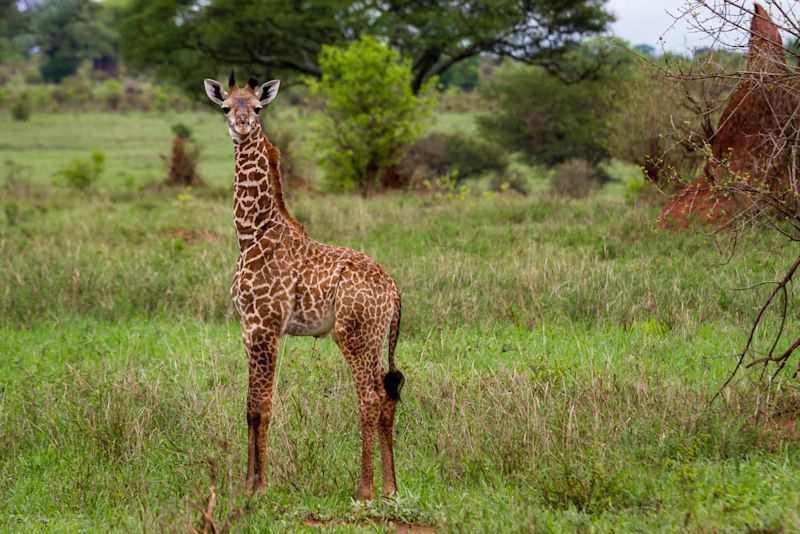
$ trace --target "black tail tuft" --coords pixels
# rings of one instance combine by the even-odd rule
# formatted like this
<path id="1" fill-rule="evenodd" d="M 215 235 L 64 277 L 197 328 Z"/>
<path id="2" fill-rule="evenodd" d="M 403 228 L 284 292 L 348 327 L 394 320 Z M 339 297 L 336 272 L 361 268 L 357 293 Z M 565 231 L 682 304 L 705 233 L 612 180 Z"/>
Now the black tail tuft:
<path id="1" fill-rule="evenodd" d="M 400 392 L 405 382 L 405 378 L 401 371 L 395 370 L 387 373 L 384 378 L 384 387 L 389 397 L 394 400 L 400 400 Z"/>

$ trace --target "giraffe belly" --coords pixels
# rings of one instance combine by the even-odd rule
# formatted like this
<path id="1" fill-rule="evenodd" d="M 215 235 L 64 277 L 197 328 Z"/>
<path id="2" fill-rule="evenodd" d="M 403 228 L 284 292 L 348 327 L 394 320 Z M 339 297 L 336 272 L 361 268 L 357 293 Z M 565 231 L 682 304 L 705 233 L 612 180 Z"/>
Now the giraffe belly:
<path id="1" fill-rule="evenodd" d="M 335 322 L 335 315 L 333 305 L 318 313 L 305 311 L 297 312 L 289 319 L 285 332 L 288 334 L 296 336 L 307 336 L 322 337 L 331 331 Z"/>

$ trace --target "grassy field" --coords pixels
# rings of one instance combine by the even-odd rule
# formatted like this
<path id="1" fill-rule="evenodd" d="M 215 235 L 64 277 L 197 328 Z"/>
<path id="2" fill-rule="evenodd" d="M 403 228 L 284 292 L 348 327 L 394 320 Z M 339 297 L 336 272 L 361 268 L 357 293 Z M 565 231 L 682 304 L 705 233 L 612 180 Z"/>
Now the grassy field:
<path id="1" fill-rule="evenodd" d="M 655 206 L 625 200 L 618 187 L 578 202 L 553 198 L 541 187 L 529 196 L 478 196 L 441 201 L 399 193 L 369 198 L 297 193 L 289 206 L 316 239 L 356 248 L 374 256 L 396 277 L 405 301 L 398 361 L 408 380 L 398 413 L 396 445 L 399 495 L 394 501 L 354 504 L 360 442 L 354 392 L 344 360 L 331 340 L 288 338 L 282 344 L 266 493 L 249 501 L 244 489 L 246 361 L 227 293 L 236 258 L 227 181 L 232 168 L 232 149 L 219 116 L 187 115 L 55 115 L 0 130 L 0 157 L 16 162 L 0 191 L 0 496 L 0 531 L 183 531 L 198 519 L 195 505 L 209 493 L 208 457 L 217 465 L 218 517 L 250 503 L 234 530 L 303 530 L 309 518 L 325 521 L 332 531 L 384 531 L 387 521 L 428 525 L 444 531 L 626 531 L 771 532 L 800 531 L 800 447 L 753 415 L 776 412 L 797 397 L 796 383 L 783 382 L 766 404 L 747 374 L 718 403 L 707 403 L 733 365 L 747 327 L 768 287 L 740 293 L 737 288 L 778 277 L 792 251 L 778 248 L 768 235 L 752 235 L 729 262 L 705 235 L 654 231 Z M 142 188 L 165 174 L 157 154 L 169 151 L 170 123 L 191 123 L 204 152 L 201 171 L 213 187 L 190 193 Z M 50 181 L 67 159 L 103 149 L 109 162 L 102 182 L 85 194 Z M 796 332 L 800 317 L 793 315 L 788 324 Z"/>

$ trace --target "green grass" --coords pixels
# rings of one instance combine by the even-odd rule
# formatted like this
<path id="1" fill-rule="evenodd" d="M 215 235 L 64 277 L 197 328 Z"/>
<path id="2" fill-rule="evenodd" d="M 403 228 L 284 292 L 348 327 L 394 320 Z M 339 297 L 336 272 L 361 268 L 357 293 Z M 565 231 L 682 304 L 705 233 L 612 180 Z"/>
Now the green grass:
<path id="1" fill-rule="evenodd" d="M 618 187 L 582 201 L 564 201 L 539 192 L 528 197 L 494 196 L 438 202 L 394 193 L 369 199 L 298 193 L 289 205 L 314 238 L 360 249 L 375 257 L 396 277 L 405 301 L 398 361 L 408 379 L 397 420 L 398 499 L 364 506 L 354 504 L 359 437 L 354 394 L 346 364 L 331 340 L 288 338 L 282 343 L 267 489 L 235 525 L 238 530 L 300 530 L 308 517 L 335 521 L 332 530 L 382 530 L 385 520 L 433 525 L 444 531 L 800 531 L 800 449 L 796 440 L 782 440 L 752 416 L 763 399 L 750 379 L 737 382 L 721 402 L 708 406 L 708 399 L 728 373 L 766 287 L 745 293 L 733 289 L 776 278 L 791 254 L 765 233 L 738 244 L 743 253 L 725 263 L 706 236 L 653 230 L 656 207 L 626 202 Z M 37 143 L 36 161 L 26 156 L 22 133 L 0 132 L 3 157 L 28 161 L 31 177 L 0 188 L 0 193 L 0 422 L 0 531 L 177 531 L 198 520 L 194 507 L 209 491 L 207 456 L 216 462 L 219 517 L 248 500 L 244 490 L 246 361 L 227 293 L 236 258 L 226 178 L 233 164 L 229 141 L 216 115 L 55 116 L 22 126 Z M 138 185 L 158 180 L 156 153 L 169 147 L 169 125 L 178 120 L 193 126 L 206 154 L 206 172 L 220 176 L 208 190 L 198 192 L 138 190 L 119 177 L 131 171 Z M 50 183 L 50 174 L 70 158 L 98 148 L 106 152 L 109 169 L 102 183 L 84 195 Z M 769 400 L 769 412 L 797 396 L 796 384 L 786 381 Z M 800 326 L 796 312 L 788 321 L 792 332 Z"/>

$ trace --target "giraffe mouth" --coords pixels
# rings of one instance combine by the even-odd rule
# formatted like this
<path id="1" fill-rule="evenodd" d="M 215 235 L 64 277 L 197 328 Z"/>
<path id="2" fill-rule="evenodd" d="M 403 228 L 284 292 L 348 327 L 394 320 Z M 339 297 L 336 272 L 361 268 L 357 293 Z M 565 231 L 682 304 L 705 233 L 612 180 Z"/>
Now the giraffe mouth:
<path id="1" fill-rule="evenodd" d="M 230 127 L 228 128 L 230 136 L 233 138 L 232 139 L 238 142 L 242 141 L 250 134 L 252 129 L 248 127 L 244 127 L 240 128 L 236 127 Z"/>

